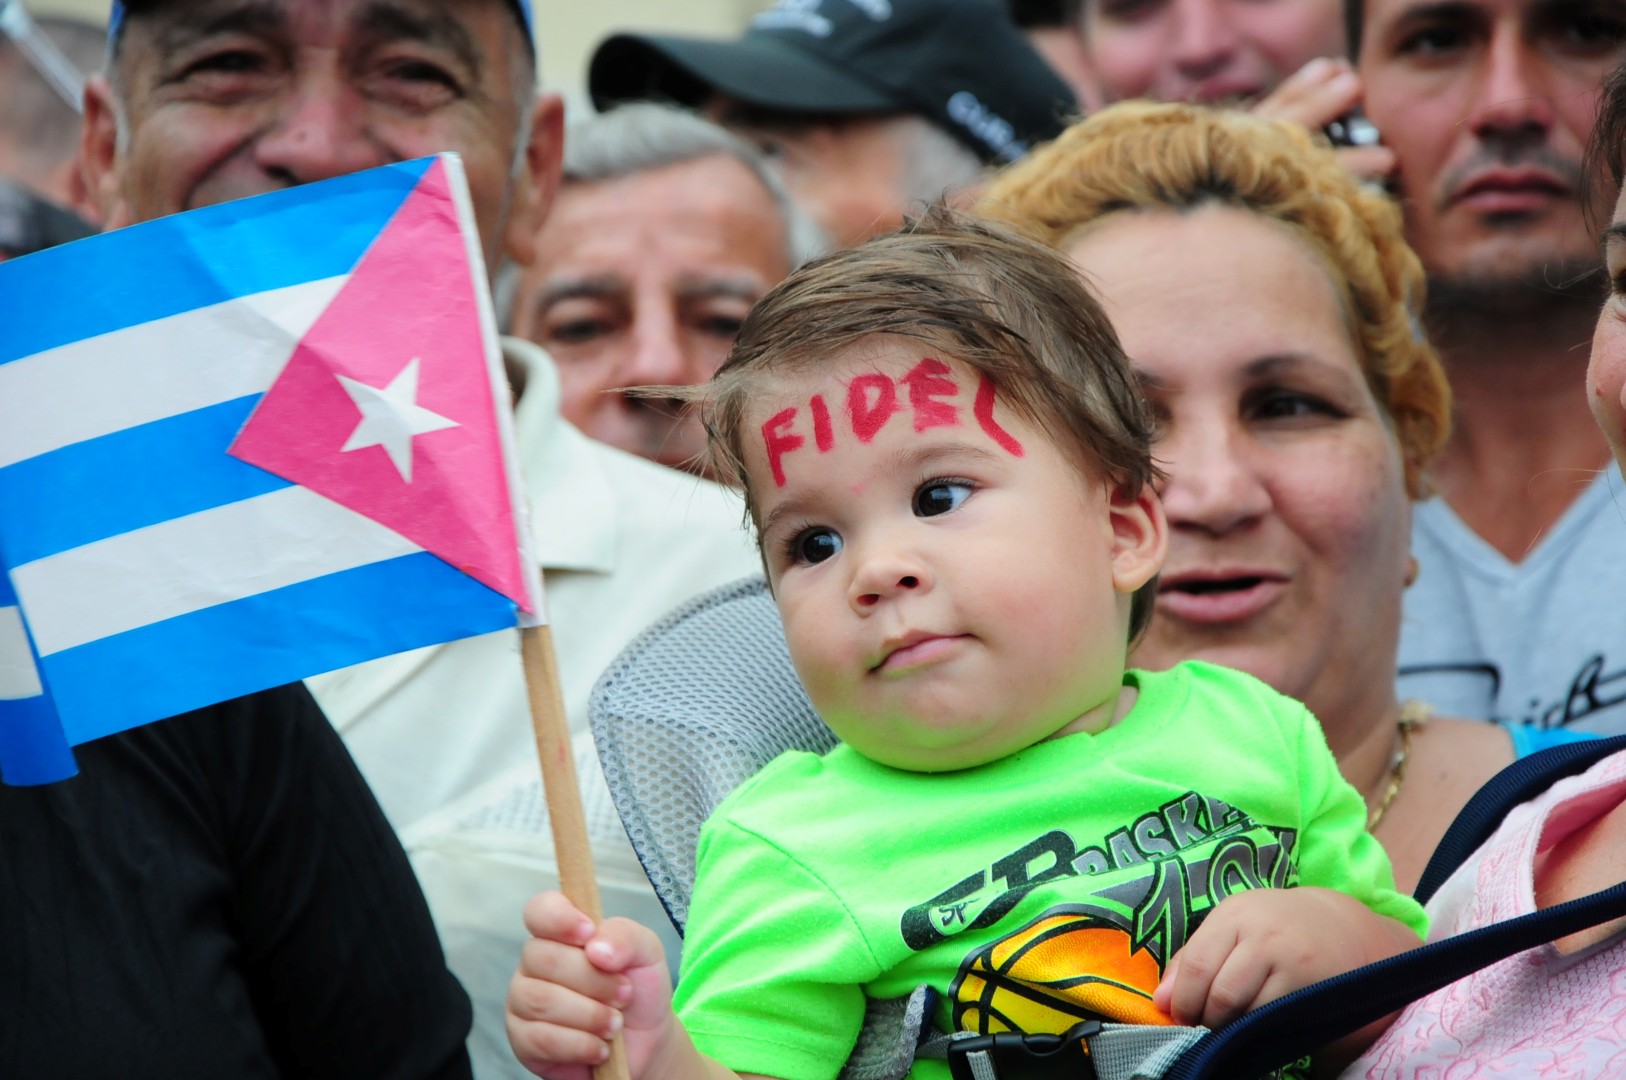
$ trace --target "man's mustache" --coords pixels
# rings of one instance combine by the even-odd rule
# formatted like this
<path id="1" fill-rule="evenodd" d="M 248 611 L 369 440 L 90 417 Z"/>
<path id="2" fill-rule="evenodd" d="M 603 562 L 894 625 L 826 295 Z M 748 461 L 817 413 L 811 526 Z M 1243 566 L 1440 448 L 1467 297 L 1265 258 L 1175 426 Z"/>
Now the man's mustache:
<path id="1" fill-rule="evenodd" d="M 1527 141 L 1486 143 L 1471 157 L 1451 170 L 1446 176 L 1440 199 L 1442 206 L 1453 202 L 1465 188 L 1487 173 L 1502 170 L 1535 170 L 1546 173 L 1568 193 L 1574 195 L 1580 191 L 1584 172 L 1580 159 L 1563 156 L 1545 143 Z"/>

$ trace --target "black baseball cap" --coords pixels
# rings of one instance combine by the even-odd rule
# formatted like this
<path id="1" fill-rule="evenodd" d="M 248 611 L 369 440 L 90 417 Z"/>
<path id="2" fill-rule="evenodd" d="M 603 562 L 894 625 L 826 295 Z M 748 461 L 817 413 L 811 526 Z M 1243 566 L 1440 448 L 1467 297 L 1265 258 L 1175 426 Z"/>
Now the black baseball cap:
<path id="1" fill-rule="evenodd" d="M 694 107 L 716 92 L 758 109 L 819 116 L 912 113 L 932 121 L 993 165 L 1017 159 L 1032 145 L 1058 135 L 1079 109 L 1073 92 L 1030 45 L 1001 0 L 784 0 L 754 18 L 742 37 L 733 41 L 662 35 L 617 34 L 602 42 L 591 60 L 588 83 L 594 104 L 602 110 L 632 100 L 663 99 Z"/>

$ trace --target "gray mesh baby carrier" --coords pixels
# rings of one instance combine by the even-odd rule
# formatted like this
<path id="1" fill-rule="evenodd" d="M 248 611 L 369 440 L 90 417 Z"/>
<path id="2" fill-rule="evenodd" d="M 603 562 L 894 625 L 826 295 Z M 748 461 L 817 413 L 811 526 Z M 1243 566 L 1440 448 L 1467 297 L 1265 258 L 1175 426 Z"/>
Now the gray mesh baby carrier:
<path id="1" fill-rule="evenodd" d="M 826 751 L 837 741 L 814 713 L 790 664 L 780 620 L 762 579 L 758 576 L 725 586 L 685 604 L 639 636 L 601 677 L 590 702 L 590 720 L 607 781 L 635 851 L 680 934 L 686 925 L 700 824 L 733 788 L 787 749 Z M 1082 1023 L 1064 1036 L 943 1036 L 930 1033 L 931 995 L 925 987 L 906 1000 L 870 1001 L 863 1032 L 842 1076 L 851 1080 L 893 1080 L 906 1074 L 915 1055 L 947 1057 L 955 1080 L 1079 1080 L 1093 1076 L 1109 1080 L 1261 1077 L 1489 962 L 1626 912 L 1626 884 L 1583 900 L 1433 944 L 1297 991 L 1211 1033 L 1201 1029 Z M 1528 783 L 1478 815 L 1492 821 L 1537 788 Z M 1460 844 L 1424 878 L 1437 884 L 1473 846 Z M 1559 747 L 1509 767 L 1527 773 L 1563 750 L 1582 760 L 1573 747 Z"/>

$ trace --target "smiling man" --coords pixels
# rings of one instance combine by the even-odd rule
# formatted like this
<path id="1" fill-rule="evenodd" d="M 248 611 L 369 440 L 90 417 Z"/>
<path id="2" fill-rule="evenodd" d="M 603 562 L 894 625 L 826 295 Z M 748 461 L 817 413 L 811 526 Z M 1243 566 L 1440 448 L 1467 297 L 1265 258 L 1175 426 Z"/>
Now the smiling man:
<path id="1" fill-rule="evenodd" d="M 1396 187 L 1405 210 L 1408 236 L 1430 276 L 1427 323 L 1448 369 L 1456 398 L 1456 428 L 1432 475 L 1439 497 L 1417 509 L 1413 547 L 1421 572 L 1408 596 L 1401 650 L 1401 689 L 1451 713 L 1605 732 L 1626 731 L 1626 610 L 1617 600 L 1626 583 L 1619 555 L 1626 533 L 1605 469 L 1610 451 L 1591 420 L 1583 390 L 1589 337 L 1601 294 L 1593 223 L 1603 221 L 1608 197 L 1582 165 L 1604 74 L 1620 61 L 1626 36 L 1626 6 L 1616 0 L 1370 0 L 1353 0 L 1351 14 L 1369 115 L 1399 159 Z"/>
<path id="2" fill-rule="evenodd" d="M 94 82 L 87 92 L 85 165 L 112 227 L 454 148 L 462 154 L 487 259 L 509 247 L 525 262 L 556 183 L 562 109 L 556 98 L 535 104 L 532 46 L 514 23 L 515 4 L 488 0 L 447 8 L 420 0 L 370 3 L 218 0 L 181 4 L 150 0 L 125 5 L 129 14 L 115 17 L 117 41 L 109 82 Z"/>
<path id="3" fill-rule="evenodd" d="M 146 0 L 116 7 L 112 66 L 88 91 L 83 161 L 106 218 L 114 226 L 448 150 L 462 155 L 486 262 L 530 263 L 559 180 L 563 109 L 557 97 L 536 95 L 530 0 Z M 557 879 L 514 634 L 505 631 L 408 653 L 311 679 L 317 700 L 341 735 L 408 852 L 447 955 L 432 954 L 445 983 L 447 962 L 476 1002 L 471 1049 L 477 1076 L 516 1070 L 501 1029 L 501 1004 L 523 930 L 517 917 L 527 896 Z M 558 372 L 546 354 L 526 341 L 503 340 L 516 399 L 514 426 L 538 531 L 537 544 L 605 907 L 610 911 L 658 918 L 660 910 L 614 814 L 586 728 L 586 702 L 595 678 L 633 635 L 682 599 L 752 571 L 757 559 L 739 525 L 738 501 L 721 489 L 590 440 L 560 419 Z M 357 1041 L 408 1060 L 413 1039 L 468 1019 L 445 1007 L 398 1008 L 412 979 L 375 973 L 390 993 L 348 994 L 340 977 L 365 974 L 376 959 L 354 944 L 381 896 L 411 891 L 411 881 L 377 887 L 332 874 L 326 889 L 363 910 L 347 922 L 318 917 L 331 939 L 293 988 L 270 986 L 260 998 L 325 1008 L 340 1028 L 354 1014 L 382 1025 Z M 342 821 L 321 821 L 286 845 L 314 859 L 348 831 Z M 292 749 L 254 764 L 273 780 L 303 765 Z M 359 1077 L 409 1076 L 362 1058 L 340 1074 Z M 195 1072 L 200 1077 L 282 1075 L 238 1064 Z M 256 942 L 240 942 L 221 964 L 253 961 Z M 134 1075 L 192 1075 L 129 1065 L 119 1051 L 120 1069 Z M 300 914 L 269 910 L 272 931 Z M 232 852 L 221 843 L 205 853 L 224 862 Z M 295 1061 L 288 1075 L 321 1075 Z M 461 1061 L 461 1030 L 449 1045 Z M 297 891 L 308 876 L 284 875 Z M 268 835 L 289 832 L 273 819 Z"/>

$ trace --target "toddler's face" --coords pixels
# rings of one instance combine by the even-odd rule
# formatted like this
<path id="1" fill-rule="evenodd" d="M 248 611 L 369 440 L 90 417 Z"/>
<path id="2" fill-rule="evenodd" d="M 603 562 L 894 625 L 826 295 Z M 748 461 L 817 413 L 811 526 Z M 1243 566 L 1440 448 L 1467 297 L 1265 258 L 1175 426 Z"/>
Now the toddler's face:
<path id="1" fill-rule="evenodd" d="M 945 771 L 990 761 L 1057 734 L 1104 728 L 1119 704 L 1130 594 L 1158 571 L 1167 537 L 1155 495 L 1125 496 L 1101 480 L 1086 479 L 1039 428 L 1014 416 L 979 373 L 921 344 L 889 338 L 873 340 L 819 368 L 765 382 L 748 414 L 747 479 L 759 509 L 764 556 L 796 668 L 819 714 L 844 741 L 878 762 L 919 771 Z"/>

